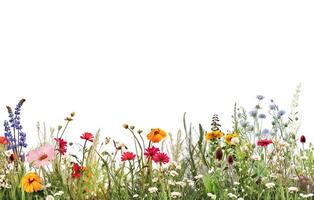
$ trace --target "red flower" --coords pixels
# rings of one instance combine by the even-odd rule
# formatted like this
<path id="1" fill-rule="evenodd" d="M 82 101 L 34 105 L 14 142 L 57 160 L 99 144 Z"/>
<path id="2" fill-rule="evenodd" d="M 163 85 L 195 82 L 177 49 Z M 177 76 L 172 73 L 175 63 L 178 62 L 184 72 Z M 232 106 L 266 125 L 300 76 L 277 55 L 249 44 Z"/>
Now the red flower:
<path id="1" fill-rule="evenodd" d="M 257 143 L 258 146 L 265 147 L 272 143 L 272 140 L 264 139 L 260 140 L 258 140 Z"/>
<path id="2" fill-rule="evenodd" d="M 164 164 L 168 163 L 170 159 L 166 153 L 158 152 L 152 157 L 154 158 L 152 158 L 155 163 Z"/>
<path id="3" fill-rule="evenodd" d="M 157 148 L 153 146 L 151 147 L 146 148 L 144 154 L 147 158 L 152 159 L 154 155 L 160 151 L 159 148 Z"/>
<path id="4" fill-rule="evenodd" d="M 54 139 L 58 144 L 58 148 L 57 150 L 61 153 L 59 154 L 64 155 L 66 153 L 67 149 L 66 150 L 67 144 L 67 142 L 61 138 L 54 138 Z"/>
<path id="5" fill-rule="evenodd" d="M 7 143 L 8 145 L 8 139 L 7 141 L 6 137 L 0 136 L 0 144 L 6 145 Z"/>
<path id="6" fill-rule="evenodd" d="M 79 179 L 81 176 L 81 172 L 80 174 L 82 167 L 80 166 L 76 163 L 74 163 L 72 167 L 72 175 L 71 173 L 72 178 Z"/>
<path id="7" fill-rule="evenodd" d="M 80 137 L 82 139 L 89 140 L 87 141 L 93 142 L 93 138 L 94 138 L 93 134 L 88 132 L 83 133 Z"/>
<path id="8" fill-rule="evenodd" d="M 304 135 L 303 134 L 300 138 L 300 142 L 304 144 L 306 141 L 306 139 Z"/>
<path id="9" fill-rule="evenodd" d="M 131 152 L 124 152 L 121 157 L 121 161 L 134 160 L 136 156 L 136 155 Z"/>

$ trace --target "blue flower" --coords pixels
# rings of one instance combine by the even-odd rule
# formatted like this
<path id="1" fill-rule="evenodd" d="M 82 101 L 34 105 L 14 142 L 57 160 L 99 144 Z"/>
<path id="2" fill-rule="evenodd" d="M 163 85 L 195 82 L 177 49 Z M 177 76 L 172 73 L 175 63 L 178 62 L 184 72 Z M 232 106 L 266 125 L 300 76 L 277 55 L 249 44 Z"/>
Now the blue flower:
<path id="1" fill-rule="evenodd" d="M 253 117 L 256 117 L 257 115 L 257 110 L 253 110 L 249 112 L 249 115 Z"/>
<path id="2" fill-rule="evenodd" d="M 265 97 L 261 95 L 257 95 L 256 98 L 259 100 L 263 100 L 264 98 Z"/>
<path id="3" fill-rule="evenodd" d="M 21 120 L 20 115 L 22 106 L 25 101 L 25 99 L 23 99 L 19 101 L 14 110 L 14 113 L 11 107 L 7 106 L 8 113 L 8 117 L 9 119 L 4 121 L 4 124 L 5 136 L 9 142 L 7 146 L 8 150 L 12 149 L 14 152 L 20 154 L 19 156 L 23 155 L 22 154 L 22 148 L 23 148 L 27 147 L 26 140 L 26 133 L 22 130 L 23 128 L 20 121 Z"/>
<path id="4" fill-rule="evenodd" d="M 267 118 L 266 117 L 266 115 L 262 113 L 258 115 L 258 118 L 263 119 Z"/>
<path id="5" fill-rule="evenodd" d="M 265 129 L 262 130 L 262 134 L 268 134 L 269 132 L 269 130 L 265 128 Z"/>
<path id="6" fill-rule="evenodd" d="M 278 110 L 277 116 L 278 118 L 282 117 L 285 113 L 285 111 L 284 110 L 280 110 L 279 112 Z"/>

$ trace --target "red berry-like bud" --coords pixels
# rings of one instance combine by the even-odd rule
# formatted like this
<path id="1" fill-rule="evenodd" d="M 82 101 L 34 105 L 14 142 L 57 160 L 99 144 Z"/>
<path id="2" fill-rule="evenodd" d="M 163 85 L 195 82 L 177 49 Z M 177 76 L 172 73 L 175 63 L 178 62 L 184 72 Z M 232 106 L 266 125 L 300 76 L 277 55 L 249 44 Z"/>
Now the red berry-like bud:
<path id="1" fill-rule="evenodd" d="M 218 147 L 215 153 L 215 156 L 218 161 L 221 161 L 223 156 L 223 152 L 221 148 L 219 147 Z"/>
<path id="2" fill-rule="evenodd" d="M 231 165 L 233 164 L 233 156 L 232 155 L 228 155 L 227 160 L 228 164 Z"/>
<path id="3" fill-rule="evenodd" d="M 306 141 L 306 139 L 304 135 L 303 134 L 300 138 L 300 142 L 303 143 L 307 142 Z"/>

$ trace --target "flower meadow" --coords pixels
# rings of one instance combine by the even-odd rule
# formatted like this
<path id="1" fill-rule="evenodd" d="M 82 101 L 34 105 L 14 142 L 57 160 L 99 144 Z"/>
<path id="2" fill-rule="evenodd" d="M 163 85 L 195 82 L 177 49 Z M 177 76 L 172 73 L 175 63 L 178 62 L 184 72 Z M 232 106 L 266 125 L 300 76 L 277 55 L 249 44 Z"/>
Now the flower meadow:
<path id="1" fill-rule="evenodd" d="M 28 147 L 28 139 L 36 137 L 23 129 L 21 112 L 26 100 L 20 100 L 14 109 L 7 105 L 8 117 L 3 123 L 4 132 L 0 137 L 0 199 L 44 199 L 48 200 L 59 199 L 123 200 L 134 199 L 160 200 L 173 199 L 189 199 L 193 200 L 212 199 L 235 199 L 239 200 L 250 199 L 256 200 L 261 199 L 314 199 L 314 147 L 299 130 L 300 124 L 298 108 L 298 102 L 300 90 L 299 86 L 293 96 L 290 112 L 280 108 L 274 100 L 268 100 L 262 95 L 257 96 L 251 111 L 235 104 L 231 118 L 232 127 L 224 127 L 224 123 L 219 120 L 219 115 L 215 114 L 208 120 L 208 124 L 196 125 L 187 122 L 185 113 L 183 117 L 183 128 L 173 135 L 160 127 L 145 131 L 128 124 L 123 124 L 121 130 L 126 138 L 134 140 L 134 146 L 127 146 L 122 142 L 102 135 L 101 131 L 74 134 L 68 133 L 67 129 L 75 118 L 75 112 L 65 118 L 64 124 L 47 130 L 45 126 L 38 124 L 38 143 L 36 147 Z M 80 144 L 75 144 L 65 136 L 76 137 Z M 76 145 L 80 150 L 72 150 Z"/>

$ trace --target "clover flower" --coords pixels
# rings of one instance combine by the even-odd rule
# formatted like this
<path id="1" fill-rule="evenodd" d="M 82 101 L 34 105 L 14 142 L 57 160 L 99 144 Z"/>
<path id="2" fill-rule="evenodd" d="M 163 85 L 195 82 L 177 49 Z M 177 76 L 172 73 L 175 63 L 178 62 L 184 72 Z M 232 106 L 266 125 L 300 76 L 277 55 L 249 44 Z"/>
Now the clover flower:
<path id="1" fill-rule="evenodd" d="M 216 200 L 216 195 L 215 195 L 211 193 L 207 193 L 207 196 L 211 199 Z"/>

